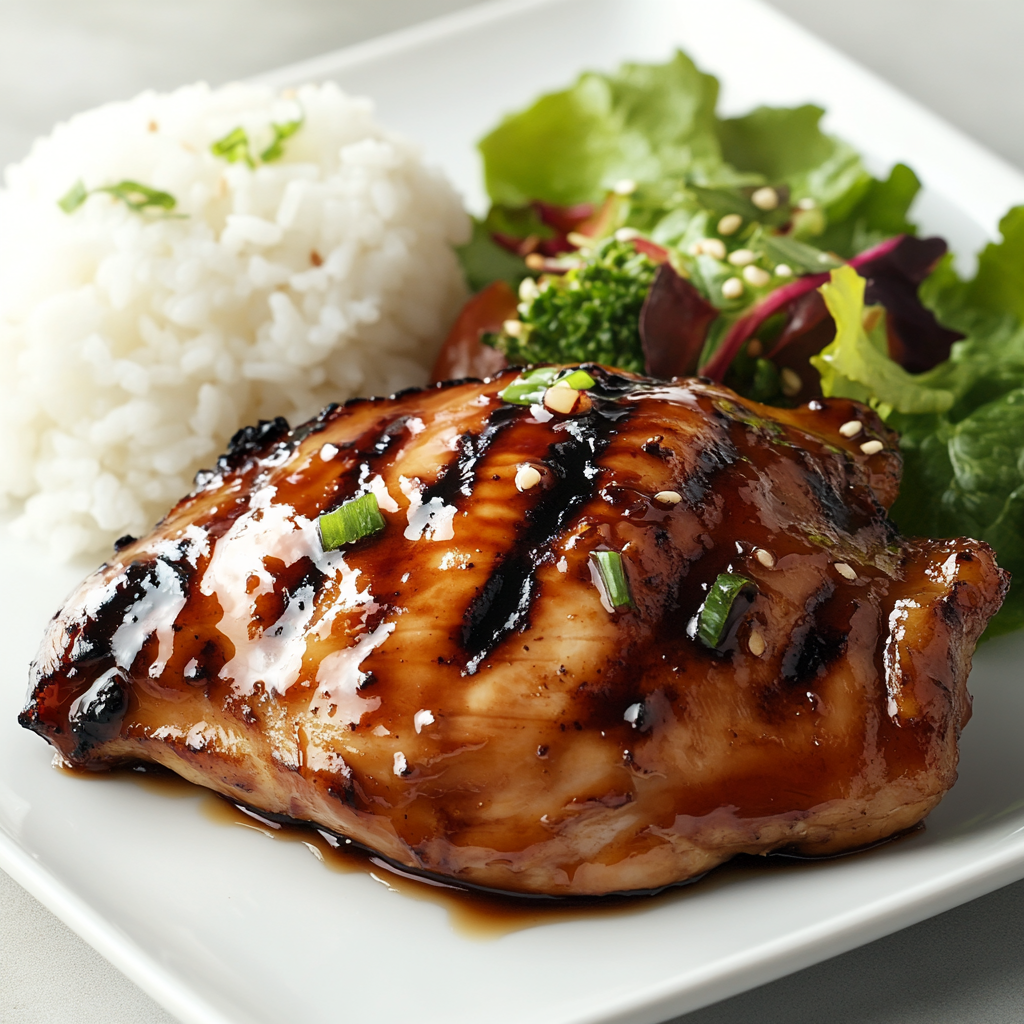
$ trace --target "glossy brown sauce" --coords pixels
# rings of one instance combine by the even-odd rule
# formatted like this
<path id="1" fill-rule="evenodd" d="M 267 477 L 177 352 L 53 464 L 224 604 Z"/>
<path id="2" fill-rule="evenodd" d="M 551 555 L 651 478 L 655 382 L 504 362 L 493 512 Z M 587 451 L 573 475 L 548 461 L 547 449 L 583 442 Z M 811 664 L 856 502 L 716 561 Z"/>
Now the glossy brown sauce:
<path id="1" fill-rule="evenodd" d="M 913 785 L 932 799 L 928 771 L 953 772 L 948 630 L 961 613 L 950 607 L 933 642 L 932 619 L 920 619 L 928 657 L 906 675 L 916 686 L 898 715 L 882 661 L 894 606 L 916 602 L 923 586 L 940 598 L 957 572 L 953 548 L 903 543 L 884 515 L 898 479 L 899 458 L 881 422 L 846 399 L 816 402 L 801 410 L 765 410 L 702 382 L 644 383 L 596 367 L 587 411 L 568 420 L 499 401 L 500 380 L 355 402 L 290 432 L 282 421 L 251 428 L 149 538 L 126 547 L 90 580 L 50 627 L 21 723 L 47 737 L 72 763 L 101 767 L 153 757 L 256 805 L 324 825 L 298 830 L 271 814 L 233 821 L 303 842 L 326 862 L 356 856 L 359 868 L 418 898 L 455 900 L 460 918 L 483 901 L 485 920 L 514 918 L 516 929 L 566 913 L 619 913 L 650 899 L 567 905 L 491 898 L 415 878 L 371 855 L 339 853 L 329 837 L 344 833 L 400 862 L 502 890 L 561 894 L 635 890 L 698 874 L 719 859 L 718 848 L 757 850 L 789 844 L 793 821 L 808 822 L 807 852 L 834 850 L 835 811 L 846 801 L 851 844 L 880 834 L 865 803 L 884 787 L 900 788 L 893 805 L 913 809 Z M 387 526 L 340 552 L 324 552 L 315 532 L 317 514 L 377 484 Z M 706 595 L 722 572 L 743 574 L 757 590 L 711 650 L 691 632 Z M 603 548 L 621 552 L 632 601 L 614 610 L 600 598 L 590 556 Z M 543 469 L 541 485 L 519 490 L 515 467 L 525 462 Z M 599 855 L 580 836 L 618 821 Z M 856 443 L 869 435 L 889 446 L 866 457 Z M 852 441 L 838 431 L 854 415 L 864 426 Z M 894 829 L 910 818 L 892 819 L 884 806 L 877 820 Z"/>
<path id="2" fill-rule="evenodd" d="M 272 840 L 303 845 L 326 869 L 343 874 L 364 873 L 389 891 L 406 898 L 430 902 L 446 910 L 451 928 L 464 937 L 485 942 L 530 928 L 578 920 L 624 916 L 682 902 L 738 882 L 797 871 L 807 872 L 825 867 L 823 862 L 866 854 L 882 843 L 831 857 L 801 857 L 775 853 L 767 856 L 740 855 L 700 878 L 650 894 L 573 899 L 506 896 L 448 884 L 413 874 L 354 844 L 311 825 L 281 823 L 191 783 L 161 766 L 149 764 L 102 773 L 81 771 L 58 764 L 59 770 L 76 779 L 123 778 L 156 796 L 171 799 L 198 799 L 201 816 L 219 825 L 244 827 Z M 882 842 L 886 844 L 905 840 L 925 829 L 924 823 Z"/>

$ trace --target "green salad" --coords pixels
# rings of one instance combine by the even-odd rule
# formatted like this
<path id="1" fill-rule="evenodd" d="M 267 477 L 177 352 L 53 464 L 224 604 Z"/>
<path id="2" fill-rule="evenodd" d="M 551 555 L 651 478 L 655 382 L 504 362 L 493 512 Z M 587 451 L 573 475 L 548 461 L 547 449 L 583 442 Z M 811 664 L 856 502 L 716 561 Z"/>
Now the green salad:
<path id="1" fill-rule="evenodd" d="M 991 544 L 1016 580 L 987 637 L 1024 626 L 1024 206 L 1011 209 L 1000 224 L 1002 240 L 983 249 L 972 281 L 958 277 L 943 239 L 920 237 L 908 214 L 921 184 L 910 168 L 898 163 L 883 179 L 872 176 L 855 148 L 821 131 L 819 107 L 759 108 L 740 118 L 717 115 L 718 82 L 679 52 L 665 65 L 624 64 L 615 74 L 584 73 L 574 85 L 508 117 L 479 143 L 491 208 L 459 255 L 474 291 L 503 280 L 518 291 L 517 317 L 482 339 L 514 363 L 595 361 L 657 376 L 703 374 L 763 403 L 794 406 L 820 395 L 852 397 L 871 406 L 901 435 L 905 483 L 891 514 L 906 535 L 975 536 Z"/>

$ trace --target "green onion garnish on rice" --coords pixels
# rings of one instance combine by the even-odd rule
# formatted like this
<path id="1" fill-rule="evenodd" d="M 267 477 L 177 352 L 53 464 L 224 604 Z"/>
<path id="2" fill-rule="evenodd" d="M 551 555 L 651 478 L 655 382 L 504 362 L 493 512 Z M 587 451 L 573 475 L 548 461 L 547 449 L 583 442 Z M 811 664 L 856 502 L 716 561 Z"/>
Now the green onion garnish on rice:
<path id="1" fill-rule="evenodd" d="M 318 517 L 318 526 L 324 552 L 334 550 L 384 529 L 386 524 L 380 512 L 376 496 L 370 492 L 345 503 L 335 510 Z"/>
<path id="2" fill-rule="evenodd" d="M 752 580 L 733 573 L 721 573 L 716 578 L 698 614 L 696 633 L 698 639 L 708 648 L 716 648 L 722 641 L 726 633 L 735 601 L 743 591 L 755 586 Z"/>
<path id="3" fill-rule="evenodd" d="M 173 210 L 177 203 L 175 197 L 170 194 L 127 179 L 116 184 L 87 190 L 83 182 L 79 179 L 57 203 L 65 213 L 70 214 L 79 208 L 91 194 L 107 193 L 122 201 L 135 212 L 142 212 L 151 209 Z"/>
<path id="4" fill-rule="evenodd" d="M 256 164 L 251 156 L 248 135 L 242 127 L 237 127 L 211 145 L 210 150 L 215 156 L 225 159 L 228 163 L 245 162 L 251 167 Z"/>
<path id="5" fill-rule="evenodd" d="M 628 582 L 624 571 L 621 553 L 614 551 L 593 551 L 590 556 L 596 564 L 608 602 L 615 608 L 625 607 L 633 605 Z"/>
<path id="6" fill-rule="evenodd" d="M 244 162 L 250 167 L 256 167 L 256 160 L 252 157 L 250 139 L 244 128 L 240 125 L 212 144 L 210 150 L 214 155 L 223 159 L 230 163 Z M 274 137 L 269 145 L 259 154 L 260 161 L 264 163 L 274 162 L 284 154 L 284 142 L 298 131 L 303 125 L 305 118 L 304 112 L 298 119 L 282 123 L 271 123 L 270 127 Z"/>
<path id="7" fill-rule="evenodd" d="M 58 199 L 58 204 L 65 213 L 70 214 L 83 204 L 88 197 L 89 193 L 83 182 L 80 178 L 59 201 Z"/>
<path id="8" fill-rule="evenodd" d="M 107 193 L 123 201 L 133 210 L 139 212 L 151 208 L 170 210 L 176 206 L 176 200 L 171 194 L 157 190 L 131 180 L 124 180 L 114 185 L 99 188 L 92 191 Z"/>
<path id="9" fill-rule="evenodd" d="M 263 162 L 268 163 L 278 159 L 283 155 L 284 149 L 283 145 L 284 141 L 296 133 L 303 125 L 305 118 L 304 113 L 300 118 L 280 124 L 272 123 L 271 127 L 274 133 L 274 139 L 268 147 L 260 154 L 260 158 Z"/>

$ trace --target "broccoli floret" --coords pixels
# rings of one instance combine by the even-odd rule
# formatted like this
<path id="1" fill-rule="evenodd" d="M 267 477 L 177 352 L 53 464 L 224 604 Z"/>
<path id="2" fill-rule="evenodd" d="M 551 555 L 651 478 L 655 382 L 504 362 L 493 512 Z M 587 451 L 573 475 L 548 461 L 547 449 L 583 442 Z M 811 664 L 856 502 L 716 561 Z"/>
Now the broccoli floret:
<path id="1" fill-rule="evenodd" d="M 560 277 L 552 277 L 534 298 L 520 305 L 521 330 L 516 338 L 505 333 L 492 341 L 513 364 L 596 362 L 639 373 L 644 371 L 644 359 L 638 327 L 640 313 L 657 271 L 656 264 L 632 245 L 612 238 L 599 245 L 580 267 L 572 269 Z"/>

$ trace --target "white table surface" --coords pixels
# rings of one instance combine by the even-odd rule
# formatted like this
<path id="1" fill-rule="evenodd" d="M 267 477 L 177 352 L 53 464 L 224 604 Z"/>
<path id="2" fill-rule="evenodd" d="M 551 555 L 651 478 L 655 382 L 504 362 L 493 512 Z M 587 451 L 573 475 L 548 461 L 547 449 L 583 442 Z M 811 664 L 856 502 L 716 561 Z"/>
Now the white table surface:
<path id="1" fill-rule="evenodd" d="M 472 4 L 471 0 L 21 0 L 0 0 L 0 166 L 21 157 L 34 137 L 75 111 L 149 87 L 166 89 L 202 77 L 214 84 L 257 73 Z M 1014 1024 L 1024 1019 L 1024 885 L 1023 881 L 842 956 L 679 1019 L 680 1024 Z M 1020 54 L 1024 33 L 1024 1 L 1012 0 L 770 0 L 777 7 L 1024 169 L 1024 82 Z M 172 1018 L 8 877 L 0 871 L 0 1023 L 15 1024 L 172 1024 Z"/>

